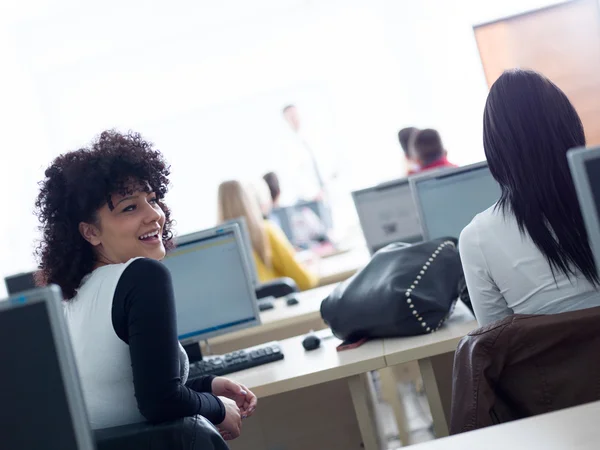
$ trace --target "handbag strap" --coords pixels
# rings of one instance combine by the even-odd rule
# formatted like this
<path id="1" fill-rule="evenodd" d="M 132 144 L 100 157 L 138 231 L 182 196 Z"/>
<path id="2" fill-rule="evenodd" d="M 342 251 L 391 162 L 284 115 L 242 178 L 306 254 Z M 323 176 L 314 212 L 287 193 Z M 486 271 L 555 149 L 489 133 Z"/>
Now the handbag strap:
<path id="1" fill-rule="evenodd" d="M 453 241 L 443 241 L 430 256 L 421 269 L 405 293 L 406 297 L 406 301 L 409 307 L 412 312 L 412 316 L 420 323 L 421 327 L 425 328 L 426 332 L 432 333 L 438 330 L 443 324 L 454 308 L 455 303 L 454 301 L 451 307 L 449 313 L 442 318 L 437 325 L 427 323 L 416 308 L 412 299 L 412 292 L 423 279 L 431 265 L 440 253 L 447 247 L 455 250 L 456 247 Z"/>

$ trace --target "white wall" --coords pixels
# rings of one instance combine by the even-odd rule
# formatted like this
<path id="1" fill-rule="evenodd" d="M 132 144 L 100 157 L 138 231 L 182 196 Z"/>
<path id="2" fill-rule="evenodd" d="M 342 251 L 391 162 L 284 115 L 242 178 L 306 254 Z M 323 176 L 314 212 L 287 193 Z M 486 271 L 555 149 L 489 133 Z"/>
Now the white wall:
<path id="1" fill-rule="evenodd" d="M 169 4 L 136 0 L 121 2 L 110 0 L 91 5 L 66 0 L 48 1 L 25 2 L 0 11 L 0 57 L 4 65 L 0 78 L 0 120 L 3 125 L 0 173 L 0 187 L 4 198 L 0 228 L 0 276 L 33 268 L 32 248 L 36 223 L 31 210 L 44 167 L 58 154 L 83 145 L 103 128 L 138 129 L 164 152 L 173 166 L 173 188 L 169 198 L 182 233 L 214 224 L 216 185 L 225 178 L 257 176 L 272 168 L 270 160 L 291 141 L 290 133 L 280 115 L 281 106 L 297 102 L 306 125 L 316 137 L 318 150 L 342 172 L 340 189 L 344 191 L 403 175 L 403 163 L 395 132 L 406 125 L 435 127 L 441 131 L 452 160 L 461 164 L 482 160 L 481 116 L 487 90 L 473 35 L 472 24 L 556 2 L 545 1 L 407 0 L 342 1 L 276 0 L 213 2 L 181 1 Z"/>

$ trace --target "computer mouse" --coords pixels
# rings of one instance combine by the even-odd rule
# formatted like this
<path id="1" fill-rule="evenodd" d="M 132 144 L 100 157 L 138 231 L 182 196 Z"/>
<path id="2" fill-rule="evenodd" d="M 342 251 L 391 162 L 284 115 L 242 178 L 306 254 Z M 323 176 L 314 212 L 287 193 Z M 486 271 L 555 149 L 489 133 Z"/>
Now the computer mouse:
<path id="1" fill-rule="evenodd" d="M 302 344 L 305 350 L 308 351 L 314 350 L 320 347 L 321 339 L 315 335 L 313 334 L 309 334 L 303 339 Z"/>
<path id="2" fill-rule="evenodd" d="M 293 297 L 287 297 L 286 302 L 286 303 L 288 306 L 292 306 L 298 304 L 299 302 L 297 298 L 292 296 Z"/>
<path id="3" fill-rule="evenodd" d="M 269 301 L 259 301 L 258 303 L 259 311 L 266 311 L 274 308 L 274 306 L 273 302 Z"/>

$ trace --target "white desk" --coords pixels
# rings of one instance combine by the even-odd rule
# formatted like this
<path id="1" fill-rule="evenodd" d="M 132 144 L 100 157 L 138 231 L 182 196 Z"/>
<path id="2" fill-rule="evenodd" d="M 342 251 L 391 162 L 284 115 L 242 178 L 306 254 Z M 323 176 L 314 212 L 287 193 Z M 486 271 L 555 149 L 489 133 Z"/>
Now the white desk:
<path id="1" fill-rule="evenodd" d="M 236 380 L 249 387 L 259 397 L 265 397 L 278 394 L 308 386 L 362 374 L 385 367 L 385 360 L 383 352 L 383 341 L 379 340 L 370 341 L 356 349 L 339 352 L 335 348 L 341 341 L 333 336 L 322 340 L 320 348 L 310 351 L 305 351 L 302 345 L 303 335 L 280 341 L 285 358 L 281 361 L 257 367 L 233 374 Z M 329 334 L 329 330 L 324 331 Z"/>
<path id="2" fill-rule="evenodd" d="M 259 411 L 261 400 L 298 390 L 340 380 L 345 381 L 351 397 L 362 441 L 366 450 L 378 450 L 378 439 L 369 401 L 368 372 L 386 367 L 383 352 L 383 341 L 379 340 L 369 342 L 356 349 L 337 352 L 336 347 L 341 341 L 333 337 L 323 339 L 320 348 L 306 352 L 302 346 L 302 336 L 284 340 L 280 342 L 285 358 L 284 360 L 250 369 L 230 375 L 230 377 L 250 388 L 259 398 Z M 347 411 L 340 410 L 333 404 L 331 414 L 343 416 Z M 287 428 L 293 428 L 295 420 L 290 418 Z M 327 417 L 323 420 L 336 421 L 334 417 Z M 290 404 L 280 414 L 290 410 Z M 303 427 L 299 421 L 296 426 Z M 319 448 L 316 442 L 314 448 Z M 312 414 L 318 414 L 317 410 Z"/>
<path id="3" fill-rule="evenodd" d="M 370 256 L 366 247 L 361 247 L 350 251 L 326 258 L 324 258 L 318 261 L 316 270 L 319 275 L 319 285 L 324 286 L 329 284 L 341 282 L 352 276 L 359 270 L 363 268 L 370 260 Z"/>
<path id="4" fill-rule="evenodd" d="M 335 288 L 338 284 L 331 284 L 295 294 L 299 304 L 288 306 L 284 299 L 277 299 L 274 303 L 275 308 L 260 313 L 263 329 L 275 327 L 283 327 L 302 320 L 306 315 L 313 316 L 316 314 L 320 316 L 320 309 L 321 303 Z"/>
<path id="5" fill-rule="evenodd" d="M 462 302 L 458 301 L 451 316 L 440 330 L 430 334 L 405 338 L 384 339 L 384 352 L 387 366 L 393 366 L 413 361 L 418 361 L 426 393 L 433 417 L 436 437 L 448 436 L 451 398 L 452 370 L 454 354 L 459 341 L 470 332 L 478 327 L 476 320 L 469 310 Z"/>
<path id="6" fill-rule="evenodd" d="M 514 450 L 518 449 L 529 450 L 541 449 L 546 450 L 597 450 L 600 446 L 600 427 L 598 427 L 598 418 L 600 414 L 600 401 L 589 404 L 554 412 L 500 425 L 490 427 L 437 440 L 410 447 L 416 450 L 467 450 L 474 449 L 497 450 Z"/>

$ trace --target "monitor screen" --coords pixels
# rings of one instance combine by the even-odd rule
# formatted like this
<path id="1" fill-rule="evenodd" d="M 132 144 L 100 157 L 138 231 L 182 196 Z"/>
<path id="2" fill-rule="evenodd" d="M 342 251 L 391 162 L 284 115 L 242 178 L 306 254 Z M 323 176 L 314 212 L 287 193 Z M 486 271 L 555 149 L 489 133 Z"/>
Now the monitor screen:
<path id="1" fill-rule="evenodd" d="M 5 277 L 5 282 L 6 288 L 9 295 L 15 294 L 21 292 L 30 290 L 35 288 L 34 272 L 28 272 Z"/>
<path id="2" fill-rule="evenodd" d="M 227 224 L 237 224 L 239 227 L 243 244 L 244 255 L 249 271 L 252 282 L 255 287 L 260 285 L 260 283 L 255 263 L 253 249 L 251 240 L 248 228 L 246 221 L 244 217 L 239 218 L 230 220 L 224 223 Z"/>
<path id="3" fill-rule="evenodd" d="M 421 178 L 417 178 L 412 181 L 413 192 L 419 211 L 424 239 L 435 239 L 443 237 L 451 237 L 458 238 L 463 229 L 467 226 L 476 215 L 492 206 L 500 199 L 500 187 L 491 175 L 487 164 L 483 163 L 458 169 L 443 171 Z"/>
<path id="4" fill-rule="evenodd" d="M 597 177 L 600 172 L 600 148 L 582 148 L 571 150 L 568 155 L 569 162 L 581 210 L 585 224 L 590 246 L 594 256 L 597 268 L 600 272 L 600 179 Z"/>
<path id="5" fill-rule="evenodd" d="M 600 211 L 600 177 L 598 176 L 600 173 L 600 157 L 593 159 L 589 159 L 585 161 L 585 169 L 589 183 L 592 199 L 596 209 L 595 213 L 598 214 Z"/>
<path id="6" fill-rule="evenodd" d="M 328 209 L 322 201 L 303 201 L 290 206 L 280 207 L 272 209 L 269 215 L 269 219 L 281 229 L 292 244 L 298 248 L 307 249 L 327 239 L 327 233 L 331 227 L 331 215 Z M 311 216 L 310 218 L 306 217 L 308 212 Z"/>
<path id="7" fill-rule="evenodd" d="M 367 245 L 372 253 L 393 242 L 404 242 L 413 243 L 421 240 L 421 230 L 415 205 L 412 197 L 408 180 L 395 181 L 372 188 L 354 192 L 353 195 L 356 208 Z"/>
<path id="8" fill-rule="evenodd" d="M 298 210 L 303 208 L 307 208 L 311 210 L 318 218 L 322 223 L 326 230 L 330 230 L 332 227 L 330 210 L 323 201 L 311 200 L 313 201 L 308 201 L 298 202 L 293 209 Z"/>
<path id="9" fill-rule="evenodd" d="M 594 148 L 586 148 L 585 147 L 572 149 L 568 153 L 568 159 L 572 176 L 586 228 L 590 246 L 594 256 L 597 268 L 600 272 L 600 179 L 597 177 L 600 172 L 600 147 Z"/>
<path id="10" fill-rule="evenodd" d="M 181 341 L 188 343 L 251 326 L 259 323 L 254 287 L 250 280 L 244 259 L 240 235 L 232 230 L 237 224 L 194 234 L 199 238 L 190 236 L 165 258 L 164 263 L 171 272 L 173 283 L 176 305 L 178 336 Z"/>
<path id="11" fill-rule="evenodd" d="M 71 345 L 65 333 L 62 341 L 56 339 L 49 315 L 48 304 L 44 301 L 30 302 L 23 297 L 3 302 L 0 312 L 0 359 L 2 366 L 0 373 L 0 409 L 1 447 L 8 449 L 43 449 L 67 450 L 92 449 L 92 441 L 74 363 L 71 371 L 64 371 L 65 346 Z M 72 395 L 78 395 L 79 411 L 74 409 Z M 61 314 L 58 298 L 56 310 Z"/>

